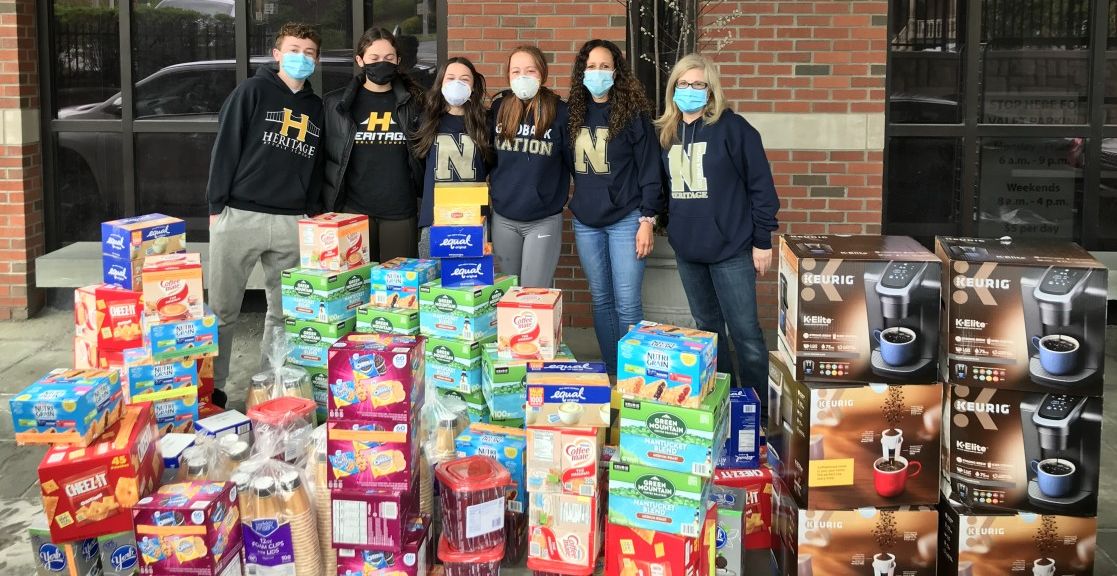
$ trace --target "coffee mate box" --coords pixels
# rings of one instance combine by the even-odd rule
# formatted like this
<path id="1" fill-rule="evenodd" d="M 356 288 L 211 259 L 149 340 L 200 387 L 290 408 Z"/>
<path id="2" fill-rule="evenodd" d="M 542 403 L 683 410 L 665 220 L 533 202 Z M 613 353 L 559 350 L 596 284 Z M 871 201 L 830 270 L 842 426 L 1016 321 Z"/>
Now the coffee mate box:
<path id="1" fill-rule="evenodd" d="M 695 538 L 699 536 L 705 520 L 706 506 L 711 483 L 708 478 L 684 473 L 667 471 L 629 463 L 614 461 L 611 465 L 608 482 L 609 523 L 639 529 L 645 529 Z"/>
<path id="2" fill-rule="evenodd" d="M 698 407 L 694 408 L 658 403 L 649 400 L 623 399 L 620 413 L 620 428 L 619 455 L 621 461 L 707 477 L 714 473 L 714 467 L 728 432 L 727 400 L 729 388 L 729 375 L 718 374 L 715 386 Z"/>
<path id="3" fill-rule="evenodd" d="M 312 368 L 328 368 L 328 356 L 330 348 L 342 338 L 354 331 L 355 325 L 355 317 L 335 323 L 324 323 L 293 318 L 284 318 L 288 346 L 287 361 L 295 365 Z"/>
<path id="4" fill-rule="evenodd" d="M 358 308 L 368 302 L 370 293 L 369 284 L 371 265 L 365 265 L 342 272 L 297 268 L 283 271 L 281 276 L 283 313 L 285 317 L 329 323 L 339 322 L 355 316 Z"/>
<path id="5" fill-rule="evenodd" d="M 143 287 L 144 312 L 148 315 L 156 316 L 163 321 L 181 321 L 204 316 L 204 286 L 200 255 L 195 253 L 184 253 L 149 257 L 144 260 L 143 274 L 146 281 Z"/>
<path id="6" fill-rule="evenodd" d="M 157 492 L 141 500 L 133 510 L 135 533 L 141 561 L 141 575 L 175 575 L 222 576 L 241 573 L 239 567 L 230 569 L 230 565 L 238 565 L 242 560 L 243 545 L 236 487 L 233 483 L 196 481 L 161 486 Z"/>
<path id="7" fill-rule="evenodd" d="M 517 358 L 553 360 L 562 342 L 562 295 L 561 290 L 517 287 L 508 291 L 497 305 L 498 336 L 497 343 L 501 355 L 508 358 Z"/>
<path id="8" fill-rule="evenodd" d="M 132 521 L 129 509 L 158 485 L 163 469 L 163 462 L 158 452 L 153 408 L 148 404 L 136 404 L 125 407 L 123 417 L 87 448 L 59 446 L 48 451 L 40 463 L 38 469 L 42 499 L 51 534 L 55 541 L 62 542 L 132 530 Z"/>
<path id="9" fill-rule="evenodd" d="M 496 341 L 484 344 L 482 352 L 482 388 L 485 399 L 494 420 L 524 420 L 527 384 L 527 359 L 510 359 L 501 357 Z M 574 355 L 565 344 L 561 344 L 554 359 L 558 361 L 575 361 Z"/>
<path id="10" fill-rule="evenodd" d="M 526 512 L 526 490 L 524 457 L 527 447 L 526 434 L 523 429 L 519 429 L 480 423 L 474 423 L 455 439 L 457 456 L 462 458 L 475 455 L 489 456 L 495 459 L 508 470 L 512 477 L 513 485 L 507 488 L 506 509 L 511 512 L 522 513 Z"/>
<path id="11" fill-rule="evenodd" d="M 686 406 L 697 406 L 713 382 L 716 371 L 717 334 L 647 321 L 642 321 L 630 330 L 618 343 L 618 391 L 627 396 Z"/>
<path id="12" fill-rule="evenodd" d="M 383 308 L 419 309 L 419 290 L 422 285 L 437 280 L 440 272 L 440 264 L 438 260 L 424 259 L 410 259 L 400 257 L 373 267 L 370 272 L 371 304 Z"/>
<path id="13" fill-rule="evenodd" d="M 434 205 L 433 220 L 433 226 L 479 226 L 483 224 L 484 218 L 481 205 L 458 204 Z"/>
<path id="14" fill-rule="evenodd" d="M 134 533 L 130 530 L 122 532 L 100 536 L 97 540 L 100 556 L 101 565 L 104 576 L 132 576 L 139 573 L 139 556 Z"/>
<path id="15" fill-rule="evenodd" d="M 562 493 L 584 496 L 595 496 L 599 494 L 598 468 L 600 445 L 596 429 L 567 427 L 553 428 L 530 427 L 526 429 L 527 447 L 525 462 L 527 489 L 528 493 L 539 492 Z"/>
<path id="16" fill-rule="evenodd" d="M 426 381 L 440 389 L 457 391 L 464 395 L 474 396 L 483 403 L 481 376 L 482 346 L 479 342 L 437 338 L 427 338 L 425 351 L 426 359 Z"/>
<path id="17" fill-rule="evenodd" d="M 443 286 L 440 281 L 431 282 L 420 287 L 420 331 L 424 336 L 472 341 L 487 341 L 497 336 L 496 305 L 508 290 L 515 286 L 518 280 L 516 276 L 499 276 L 493 285 L 487 286 L 452 288 Z"/>
<path id="18" fill-rule="evenodd" d="M 122 261 L 138 261 L 150 257 L 176 253 L 185 251 L 186 227 L 184 220 L 155 213 L 101 223 L 102 255 Z"/>
<path id="19" fill-rule="evenodd" d="M 415 336 L 419 334 L 420 318 L 419 309 L 403 308 L 393 308 L 365 305 L 357 309 L 355 330 L 359 333 L 367 333 Z"/>
<path id="20" fill-rule="evenodd" d="M 142 293 L 101 284 L 77 288 L 74 293 L 74 316 L 75 336 L 91 342 L 101 349 L 121 350 L 141 346 L 143 335 L 141 320 L 143 308 L 142 301 Z"/>
<path id="21" fill-rule="evenodd" d="M 525 419 L 528 426 L 571 426 L 609 428 L 611 421 L 612 390 L 605 365 L 599 362 L 529 362 L 527 369 L 527 400 L 525 410 Z"/>
<path id="22" fill-rule="evenodd" d="M 77 540 L 72 542 L 58 543 L 52 541 L 50 533 L 41 515 L 36 515 L 28 531 L 32 551 L 35 561 L 37 576 L 88 576 L 101 574 L 97 540 L 93 538 Z"/>
<path id="23" fill-rule="evenodd" d="M 367 216 L 358 214 L 325 213 L 311 218 L 299 220 L 300 256 L 300 267 L 337 271 L 343 271 L 359 268 L 371 263 L 369 241 L 369 225 Z"/>
<path id="24" fill-rule="evenodd" d="M 486 286 L 495 283 L 494 257 L 490 254 L 484 256 L 469 258 L 460 258 L 443 260 L 442 271 L 442 286 L 449 288 L 473 286 Z M 491 248 L 486 248 L 486 252 L 491 252 Z"/>
<path id="25" fill-rule="evenodd" d="M 430 237 L 430 257 L 442 259 L 463 258 L 475 258 L 491 254 L 491 246 L 486 241 L 487 227 L 483 219 L 482 224 L 469 226 L 431 226 L 429 231 Z"/>
<path id="26" fill-rule="evenodd" d="M 945 501 L 942 510 L 940 527 L 939 560 L 940 573 L 973 576 L 990 576 L 1008 574 L 1088 576 L 1095 574 L 1095 563 L 1097 518 L 1027 513 L 988 513 L 968 512 L 956 502 Z"/>
<path id="27" fill-rule="evenodd" d="M 15 440 L 20 444 L 64 444 L 78 446 L 87 446 L 109 427 L 119 420 L 123 403 L 123 396 L 117 371 L 89 369 L 84 370 L 55 369 L 11 398 L 10 403 Z"/>
<path id="28" fill-rule="evenodd" d="M 342 421 L 327 422 L 327 457 L 329 465 L 328 485 L 331 490 L 381 490 L 410 491 L 418 470 L 419 442 L 411 439 L 409 424 L 389 422 L 358 423 Z"/>
<path id="29" fill-rule="evenodd" d="M 156 362 L 163 362 L 193 360 L 216 356 L 218 352 L 218 319 L 207 307 L 206 314 L 200 317 L 180 320 L 167 320 L 155 315 L 148 315 L 144 317 L 145 343 L 150 348 L 152 360 Z"/>
<path id="30" fill-rule="evenodd" d="M 1105 266 L 1077 244 L 1046 240 L 937 237 L 935 250 L 944 263 L 944 319 L 945 377 L 949 383 L 990 388 L 1088 396 L 1103 395 L 1105 325 L 1107 308 L 1108 272 Z"/>
<path id="31" fill-rule="evenodd" d="M 349 334 L 330 347 L 328 363 L 328 415 L 331 420 L 364 421 L 374 419 L 404 423 L 413 422 L 423 402 L 426 387 L 423 380 L 424 374 L 423 342 L 414 337 Z"/>
<path id="32" fill-rule="evenodd" d="M 193 431 L 195 422 L 199 419 L 197 388 L 192 386 L 161 391 L 153 391 L 137 395 L 132 397 L 132 403 L 152 403 L 156 425 L 161 436 L 171 433 L 184 433 Z"/>
<path id="33" fill-rule="evenodd" d="M 534 572 L 553 571 L 565 574 L 592 571 L 601 550 L 602 534 L 599 524 L 601 520 L 599 496 L 584 496 L 556 493 L 531 493 L 528 517 L 528 565 Z"/>
<path id="34" fill-rule="evenodd" d="M 152 392 L 161 392 L 181 388 L 200 386 L 197 361 L 193 360 L 183 360 L 157 364 L 152 359 L 149 351 L 145 348 L 134 348 L 123 351 L 123 362 L 122 377 L 125 397 L 130 403 L 135 396 Z"/>

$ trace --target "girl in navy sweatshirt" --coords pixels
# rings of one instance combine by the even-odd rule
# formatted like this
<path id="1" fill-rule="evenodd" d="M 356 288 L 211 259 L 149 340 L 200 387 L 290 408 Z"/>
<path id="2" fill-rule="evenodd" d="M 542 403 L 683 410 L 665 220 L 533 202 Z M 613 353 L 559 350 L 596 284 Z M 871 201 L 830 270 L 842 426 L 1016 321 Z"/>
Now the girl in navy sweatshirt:
<path id="1" fill-rule="evenodd" d="M 766 273 L 772 262 L 771 234 L 777 227 L 778 198 L 759 133 L 743 118 L 727 108 L 715 64 L 703 56 L 694 54 L 683 57 L 674 67 L 668 81 L 665 113 L 656 122 L 662 149 L 662 162 L 667 175 L 668 239 L 676 254 L 678 269 L 697 328 L 719 334 L 718 364 L 720 372 L 733 373 L 726 335 L 726 325 L 736 350 L 740 371 L 734 379 L 734 386 L 754 386 L 763 403 L 767 395 L 763 389 L 767 381 L 767 349 L 757 317 L 755 278 Z"/>
<path id="2" fill-rule="evenodd" d="M 568 110 L 565 103 L 546 86 L 547 64 L 541 51 L 533 46 L 520 46 L 510 55 L 508 68 L 511 90 L 494 101 L 490 116 L 491 133 L 496 151 L 496 163 L 490 172 L 490 192 L 492 208 L 491 230 L 495 259 L 502 273 L 519 275 L 521 285 L 527 287 L 551 287 L 561 245 L 562 213 L 569 194 L 570 178 L 569 155 L 567 151 Z"/>
<path id="3" fill-rule="evenodd" d="M 415 135 L 415 149 L 417 157 L 426 159 L 425 173 L 418 225 L 420 229 L 419 252 L 420 258 L 430 258 L 429 229 L 433 222 L 433 190 L 436 183 L 451 182 L 484 182 L 487 176 L 487 165 L 494 158 L 487 123 L 487 113 L 484 103 L 486 92 L 484 76 L 478 72 L 470 60 L 463 57 L 453 57 L 441 66 L 432 89 L 426 93 L 420 126 Z"/>
<path id="4" fill-rule="evenodd" d="M 570 203 L 577 250 L 591 291 L 595 331 L 602 356 L 610 374 L 616 374 L 617 343 L 630 326 L 643 319 L 641 292 L 644 273 L 644 259 L 653 248 L 655 216 L 663 208 L 659 142 L 650 120 L 651 107 L 640 83 L 633 75 L 618 46 L 608 40 L 591 40 L 583 45 L 576 58 L 571 79 L 569 128 L 575 191 Z"/>

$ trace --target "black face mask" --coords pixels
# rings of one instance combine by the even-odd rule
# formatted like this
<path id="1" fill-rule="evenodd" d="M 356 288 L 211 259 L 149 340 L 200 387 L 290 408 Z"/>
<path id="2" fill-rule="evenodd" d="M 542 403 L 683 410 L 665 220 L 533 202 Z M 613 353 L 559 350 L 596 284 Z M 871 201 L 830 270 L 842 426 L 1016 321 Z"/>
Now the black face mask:
<path id="1" fill-rule="evenodd" d="M 363 68 L 366 78 L 373 83 L 380 85 L 386 85 L 391 83 L 397 76 L 397 65 L 393 63 L 385 61 L 378 62 L 364 65 Z"/>

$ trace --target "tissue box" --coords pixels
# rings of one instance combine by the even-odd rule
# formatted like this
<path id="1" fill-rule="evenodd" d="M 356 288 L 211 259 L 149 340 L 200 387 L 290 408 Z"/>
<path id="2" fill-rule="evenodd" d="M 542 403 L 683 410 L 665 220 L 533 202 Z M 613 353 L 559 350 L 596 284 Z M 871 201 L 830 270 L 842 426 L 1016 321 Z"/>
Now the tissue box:
<path id="1" fill-rule="evenodd" d="M 328 352 L 335 343 L 353 331 L 355 327 L 355 318 L 350 318 L 346 320 L 334 323 L 323 323 L 292 318 L 284 318 L 288 346 L 287 361 L 292 364 L 310 368 L 328 368 Z"/>
<path id="2" fill-rule="evenodd" d="M 337 271 L 343 271 L 359 268 L 371 263 L 369 243 L 369 225 L 367 216 L 354 214 L 327 213 L 315 217 L 299 220 L 300 267 Z"/>
<path id="3" fill-rule="evenodd" d="M 109 370 L 75 370 L 57 369 L 11 398 L 10 402 L 15 440 L 20 444 L 68 444 L 78 446 L 87 446 L 119 419 L 123 397 L 118 372 Z"/>
<path id="4" fill-rule="evenodd" d="M 713 382 L 716 369 L 717 335 L 709 332 L 642 321 L 620 340 L 618 347 L 618 391 L 628 396 L 687 406 L 697 406 Z"/>
<path id="5" fill-rule="evenodd" d="M 284 317 L 328 323 L 339 322 L 354 317 L 357 309 L 368 302 L 370 293 L 369 282 L 371 266 L 366 265 L 343 272 L 296 268 L 283 271 L 281 280 L 282 288 L 282 307 Z"/>
<path id="6" fill-rule="evenodd" d="M 502 276 L 497 278 L 494 285 L 477 287 L 457 288 L 445 287 L 438 280 L 424 285 L 420 288 L 420 330 L 423 335 L 431 337 L 457 339 L 469 341 L 485 341 L 496 337 L 496 304 L 510 288 L 517 284 L 517 276 Z"/>
<path id="7" fill-rule="evenodd" d="M 150 347 L 153 361 L 158 362 L 198 359 L 218 355 L 218 320 L 207 308 L 207 314 L 199 318 L 165 322 L 154 316 L 145 316 L 145 330 L 147 341 Z"/>
<path id="8" fill-rule="evenodd" d="M 609 509 L 608 518 L 610 523 L 639 529 L 645 529 L 691 537 L 699 537 L 705 519 L 706 507 L 710 484 L 709 479 L 700 476 L 663 470 L 621 462 L 612 462 L 609 475 L 608 491 L 609 497 Z"/>
<path id="9" fill-rule="evenodd" d="M 419 288 L 424 284 L 439 279 L 440 261 L 425 259 L 410 259 L 401 257 L 380 264 L 371 268 L 371 304 L 377 307 L 419 309 Z"/>
<path id="10" fill-rule="evenodd" d="M 155 364 L 146 348 L 136 348 L 123 351 L 123 374 L 125 397 L 131 399 L 138 395 L 153 392 L 160 392 L 179 388 L 200 386 L 197 362 L 193 360 L 186 360 Z"/>
<path id="11" fill-rule="evenodd" d="M 516 287 L 508 291 L 497 305 L 498 338 L 497 342 L 500 353 L 503 357 L 553 360 L 562 342 L 562 291 L 553 289 Z"/>
<path id="12" fill-rule="evenodd" d="M 472 226 L 430 226 L 430 253 L 432 258 L 475 258 L 491 254 L 491 250 L 486 250 L 486 228 L 483 221 L 480 225 Z"/>
<path id="13" fill-rule="evenodd" d="M 134 396 L 131 401 L 135 403 L 151 402 L 153 407 L 156 424 L 161 436 L 170 433 L 186 433 L 194 430 L 194 423 L 199 419 L 198 406 L 197 388 L 193 386 L 155 392 L 150 392 Z"/>
<path id="14" fill-rule="evenodd" d="M 487 286 L 493 284 L 495 279 L 494 257 L 490 255 L 471 258 L 459 258 L 443 260 L 442 286 L 449 288 L 476 286 Z"/>
<path id="15" fill-rule="evenodd" d="M 330 419 L 361 421 L 372 419 L 405 423 L 413 422 L 423 402 L 425 390 L 423 379 L 424 370 L 423 343 L 415 338 L 403 336 L 388 336 L 351 334 L 334 344 L 329 351 L 328 412 Z"/>
<path id="16" fill-rule="evenodd" d="M 358 308 L 356 318 L 356 333 L 370 333 L 414 336 L 419 334 L 419 309 L 401 308 L 390 308 L 365 305 Z"/>
<path id="17" fill-rule="evenodd" d="M 148 257 L 181 252 L 185 250 L 186 223 L 180 219 L 155 213 L 101 223 L 102 255 L 124 261 L 141 261 Z"/>
<path id="18" fill-rule="evenodd" d="M 530 362 L 527 371 L 527 398 L 525 419 L 528 426 L 575 426 L 609 428 L 611 421 L 612 390 L 604 364 L 599 362 L 570 363 L 566 362 Z"/>
<path id="19" fill-rule="evenodd" d="M 496 342 L 484 344 L 482 352 L 482 387 L 486 401 L 491 412 L 493 420 L 523 420 L 525 416 L 527 364 L 530 360 L 520 359 L 507 359 L 500 356 Z M 561 344 L 554 360 L 561 361 L 574 361 L 574 356 L 565 344 Z"/>
<path id="20" fill-rule="evenodd" d="M 143 339 L 143 333 L 141 325 L 142 309 L 142 293 L 102 284 L 79 288 L 74 291 L 74 323 L 76 336 L 94 343 L 98 348 L 108 350 L 121 350 L 141 346 Z"/>
<path id="21" fill-rule="evenodd" d="M 141 559 L 141 573 L 157 575 L 185 575 L 225 576 L 228 565 L 240 562 L 243 548 L 240 519 L 235 485 L 228 482 L 215 483 L 198 481 L 161 486 L 156 493 L 140 501 L 133 510 L 136 537 Z"/>

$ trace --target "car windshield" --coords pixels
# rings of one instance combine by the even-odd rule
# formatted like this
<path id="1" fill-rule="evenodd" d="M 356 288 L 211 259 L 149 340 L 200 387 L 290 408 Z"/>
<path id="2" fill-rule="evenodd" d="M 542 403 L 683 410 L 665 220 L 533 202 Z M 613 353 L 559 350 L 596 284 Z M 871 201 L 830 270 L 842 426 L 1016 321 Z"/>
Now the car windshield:
<path id="1" fill-rule="evenodd" d="M 158 9 L 171 8 L 192 11 L 207 15 L 226 15 L 233 16 L 235 12 L 235 4 L 231 2 L 225 2 L 210 0 L 164 0 L 157 5 Z"/>

